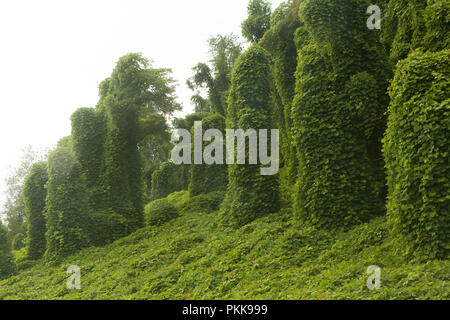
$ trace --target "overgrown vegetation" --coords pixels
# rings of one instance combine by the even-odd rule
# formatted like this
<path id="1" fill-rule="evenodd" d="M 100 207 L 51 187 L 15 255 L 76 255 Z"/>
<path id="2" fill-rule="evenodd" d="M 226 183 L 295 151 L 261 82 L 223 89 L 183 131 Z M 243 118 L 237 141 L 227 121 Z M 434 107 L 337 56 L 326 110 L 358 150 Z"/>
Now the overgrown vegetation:
<path id="1" fill-rule="evenodd" d="M 292 219 L 292 211 L 283 211 L 254 221 L 239 229 L 225 229 L 216 223 L 216 213 L 204 213 L 200 210 L 183 213 L 180 217 L 161 226 L 146 227 L 103 248 L 88 248 L 63 260 L 60 265 L 50 267 L 42 262 L 20 274 L 0 283 L 0 299 L 290 299 L 294 300 L 311 299 L 450 299 L 449 261 L 429 260 L 425 262 L 410 261 L 406 264 L 399 255 L 394 240 L 390 238 L 385 219 L 381 217 L 356 227 L 347 232 L 329 232 L 310 225 L 300 224 Z M 67 268 L 70 264 L 80 266 L 82 274 L 82 290 L 68 290 L 66 286 Z M 367 287 L 367 268 L 370 264 L 382 267 L 381 290 L 370 291 Z M 180 205 L 184 202 L 182 193 L 169 196 L 169 200 Z"/>
<path id="2" fill-rule="evenodd" d="M 27 254 L 29 259 L 40 259 L 46 251 L 46 245 L 47 245 L 45 236 L 46 232 L 46 220 L 45 211 L 47 191 L 46 191 L 45 186 L 48 181 L 47 163 L 43 162 L 40 162 L 35 164 L 31 167 L 30 172 L 26 179 L 23 192 L 24 196 L 25 208 L 27 216 L 27 227 L 28 227 L 26 240 Z M 15 251 L 22 248 L 14 245 L 14 246 Z M 14 238 L 14 244 L 17 243 L 17 238 Z M 24 234 L 17 234 L 20 235 L 25 239 Z"/>
<path id="3" fill-rule="evenodd" d="M 0 221 L 0 280 L 10 277 L 15 271 L 15 264 L 13 255 L 11 251 L 11 244 L 7 236 L 7 231 Z"/>
<path id="4" fill-rule="evenodd" d="M 400 62 L 390 90 L 392 102 L 389 110 L 390 118 L 385 140 L 385 154 L 387 163 L 389 192 L 388 213 L 393 230 L 409 249 L 407 253 L 414 256 L 421 252 L 424 256 L 446 258 L 450 250 L 450 216 L 449 212 L 450 204 L 449 192 L 450 188 L 450 167 L 448 162 L 450 146 L 450 102 L 448 96 L 450 89 L 450 81 L 441 81 L 450 77 L 450 49 L 435 53 L 425 53 L 417 52 Z"/>
<path id="5" fill-rule="evenodd" d="M 195 132 L 194 123 L 202 120 L 202 135 L 210 128 L 223 135 L 226 129 L 258 130 L 278 128 L 281 136 L 280 172 L 265 176 L 247 143 L 244 162 L 225 165 L 211 163 L 178 165 L 168 160 L 173 143 L 168 119 L 181 107 L 176 101 L 170 69 L 154 69 L 149 60 L 132 53 L 120 58 L 110 77 L 100 84 L 97 107 L 78 109 L 72 116 L 72 134 L 61 140 L 44 163 L 30 157 L 8 180 L 8 200 L 5 213 L 8 228 L 0 227 L 0 299 L 408 299 L 449 299 L 450 205 L 449 127 L 450 121 L 449 85 L 450 81 L 448 21 L 449 0 L 382 1 L 382 30 L 366 28 L 368 0 L 288 0 L 273 11 L 265 0 L 250 0 L 241 32 L 251 45 L 245 51 L 235 35 L 218 35 L 209 40 L 211 61 L 197 64 L 188 85 L 194 92 L 195 113 L 172 120 L 173 127 Z M 65 288 L 66 270 L 69 265 L 81 266 L 83 289 L 71 292 Z M 382 271 L 382 289 L 370 291 L 366 286 L 367 266 L 378 265 Z M 218 158 L 223 158 L 223 141 L 210 141 L 203 136 L 202 147 Z M 250 130 L 244 140 L 258 142 Z M 240 153 L 234 148 L 235 161 Z"/>

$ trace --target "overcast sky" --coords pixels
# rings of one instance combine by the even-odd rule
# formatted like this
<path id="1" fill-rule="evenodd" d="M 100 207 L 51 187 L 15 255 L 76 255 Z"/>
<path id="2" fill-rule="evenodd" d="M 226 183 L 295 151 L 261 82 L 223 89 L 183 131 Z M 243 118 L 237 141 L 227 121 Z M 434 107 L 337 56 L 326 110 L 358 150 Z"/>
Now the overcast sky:
<path id="1" fill-rule="evenodd" d="M 155 60 L 154 66 L 171 68 L 178 83 L 177 93 L 185 113 L 193 111 L 189 101 L 191 93 L 184 83 L 191 75 L 191 68 L 197 63 L 208 59 L 208 49 L 207 40 L 213 35 L 234 33 L 240 36 L 240 25 L 246 16 L 247 0 L 163 0 L 159 1 L 141 0 L 28 0 L 0 1 L 0 193 L 5 191 L 4 179 L 12 166 L 17 166 L 22 148 L 30 144 L 36 147 L 51 147 L 61 138 L 70 134 L 70 116 L 78 107 L 94 107 L 98 101 L 97 88 L 99 83 L 110 75 L 118 58 L 129 52 L 142 52 L 145 57 Z M 272 0 L 274 9 L 283 0 Z M 0 207 L 5 198 L 0 195 Z"/>

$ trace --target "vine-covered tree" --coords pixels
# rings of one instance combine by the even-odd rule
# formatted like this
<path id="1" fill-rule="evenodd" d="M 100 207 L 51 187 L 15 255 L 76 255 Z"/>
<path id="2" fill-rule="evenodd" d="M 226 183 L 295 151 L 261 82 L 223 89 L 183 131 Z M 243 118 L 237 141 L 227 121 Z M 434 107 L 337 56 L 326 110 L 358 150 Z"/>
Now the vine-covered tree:
<path id="1" fill-rule="evenodd" d="M 89 203 L 91 208 L 96 211 L 110 208 L 106 196 L 106 191 L 102 183 L 102 178 L 104 171 L 104 146 L 106 138 L 106 126 L 104 114 L 92 108 L 81 108 L 71 115 L 73 152 L 81 166 L 84 176 L 85 176 L 90 199 Z"/>
<path id="2" fill-rule="evenodd" d="M 232 86 L 230 91 L 227 124 L 227 129 L 241 129 L 245 131 L 249 129 L 272 129 L 271 80 L 270 59 L 267 53 L 260 47 L 255 45 L 240 56 L 233 71 Z M 278 177 L 274 175 L 265 176 L 261 174 L 261 165 L 249 164 L 248 145 L 246 151 L 246 165 L 236 164 L 229 165 L 229 183 L 226 197 L 224 201 L 223 212 L 225 222 L 235 226 L 241 226 L 267 214 L 276 212 L 280 209 Z"/>
<path id="3" fill-rule="evenodd" d="M 295 75 L 297 67 L 297 50 L 294 36 L 297 29 L 301 26 L 298 15 L 300 0 L 291 0 L 280 5 L 273 13 L 271 19 L 271 27 L 260 41 L 261 45 L 270 53 L 273 63 L 272 71 L 274 82 L 273 99 L 275 108 L 274 113 L 274 126 L 280 129 L 281 142 L 280 185 L 282 195 L 290 202 L 293 189 L 292 186 L 296 182 L 297 174 L 297 159 L 295 146 L 293 137 L 292 108 L 292 104 L 295 92 Z"/>
<path id="4" fill-rule="evenodd" d="M 183 173 L 183 167 L 172 162 L 164 162 L 158 169 L 153 172 L 152 179 L 152 186 L 151 201 L 167 197 L 170 194 L 174 192 L 183 190 L 184 184 Z"/>
<path id="5" fill-rule="evenodd" d="M 202 163 L 204 164 L 195 164 L 191 165 L 189 192 L 191 197 L 216 191 L 226 191 L 228 180 L 227 166 L 223 164 Z M 225 144 L 224 146 L 225 138 L 225 118 L 217 113 L 204 118 L 202 121 L 202 137 L 208 129 L 218 130 L 223 135 L 221 141 L 217 141 L 203 142 L 203 146 L 202 150 L 206 150 L 211 143 L 216 143 L 218 147 L 222 149 L 222 155 L 225 155 Z M 219 150 L 213 150 L 213 156 L 217 156 L 215 153 Z"/>
<path id="6" fill-rule="evenodd" d="M 48 164 L 48 174 L 49 178 L 47 186 L 47 230 L 46 234 L 47 248 L 45 255 L 46 261 L 56 261 L 73 253 L 84 247 L 89 246 L 89 229 L 90 225 L 89 214 L 89 196 L 86 181 L 82 171 L 81 166 L 73 154 L 71 138 L 67 137 L 60 140 L 56 149 L 50 153 Z"/>
<path id="7" fill-rule="evenodd" d="M 25 206 L 23 196 L 23 187 L 24 181 L 29 172 L 32 165 L 37 162 L 46 160 L 47 155 L 47 151 L 37 149 L 30 145 L 23 149 L 20 163 L 17 167 L 13 168 L 10 174 L 5 181 L 7 189 L 6 190 L 6 201 L 4 205 L 4 208 L 0 215 L 5 217 L 9 238 L 13 239 L 16 234 L 20 233 L 25 234 L 27 229 L 26 224 L 26 219 Z"/>
<path id="8" fill-rule="evenodd" d="M 11 244 L 7 234 L 7 231 L 0 221 L 0 280 L 10 277 L 15 271 L 15 266 L 14 259 L 13 255 L 11 251 Z"/>
<path id="9" fill-rule="evenodd" d="M 175 118 L 173 121 L 173 127 L 179 129 L 184 129 L 190 132 L 196 121 L 200 121 L 209 116 L 213 114 L 209 112 L 198 112 L 196 113 L 189 114 L 182 118 Z M 188 164 L 181 164 L 181 169 L 180 167 L 182 179 L 182 190 L 188 190 L 191 177 L 191 169 L 190 169 L 192 165 Z"/>
<path id="10" fill-rule="evenodd" d="M 296 190 L 295 209 L 300 218 L 328 228 L 348 227 L 369 219 L 384 212 L 385 181 L 381 150 L 381 140 L 385 127 L 385 114 L 388 98 L 386 94 L 387 80 L 389 76 L 387 62 L 377 33 L 368 30 L 366 26 L 368 1 L 362 0 L 340 1 L 324 0 L 305 0 L 300 7 L 300 20 L 305 24 L 296 32 L 299 54 L 296 94 L 292 110 L 297 156 L 299 163 Z"/>
<path id="11" fill-rule="evenodd" d="M 93 219 L 98 220 L 97 213 L 103 216 L 107 212 L 115 216 L 114 221 L 120 221 L 116 215 L 125 217 L 125 234 L 131 233 L 143 225 L 143 207 L 146 191 L 143 170 L 144 166 L 148 172 L 162 161 L 166 160 L 170 144 L 169 128 L 165 117 L 180 109 L 180 105 L 176 102 L 174 80 L 170 77 L 171 69 L 154 69 L 150 62 L 139 54 L 129 54 L 119 59 L 111 76 L 100 84 L 99 91 L 100 99 L 96 109 L 80 109 L 72 115 L 72 136 L 74 152 L 85 176 L 90 198 L 90 207 L 94 212 Z M 101 226 L 102 230 L 108 226 Z"/>
<path id="12" fill-rule="evenodd" d="M 26 246 L 26 238 L 24 234 L 20 233 L 19 233 L 15 235 L 12 241 L 12 249 L 17 251 L 20 250 Z"/>
<path id="13" fill-rule="evenodd" d="M 258 42 L 264 35 L 266 31 L 270 29 L 271 14 L 272 16 L 271 5 L 269 1 L 263 0 L 250 0 L 247 8 L 248 10 L 248 17 L 242 24 L 242 34 L 249 42 L 253 44 Z"/>
<path id="14" fill-rule="evenodd" d="M 107 89 L 102 92 L 100 109 L 104 107 L 106 122 L 105 159 L 105 169 L 103 178 L 106 184 L 108 202 L 114 211 L 125 216 L 128 221 L 129 232 L 133 232 L 138 228 L 143 226 L 143 211 L 144 189 L 142 174 L 142 164 L 138 149 L 138 143 L 147 136 L 164 127 L 165 121 L 161 121 L 163 115 L 168 115 L 180 108 L 175 99 L 173 81 L 168 75 L 171 70 L 165 69 L 154 69 L 150 67 L 150 62 L 138 54 L 129 54 L 119 60 L 111 76 L 107 81 L 107 85 L 103 84 Z"/>
<path id="15" fill-rule="evenodd" d="M 416 52 L 399 63 L 390 91 L 392 101 L 389 110 L 389 119 L 385 142 L 385 155 L 388 174 L 389 197 L 388 202 L 388 216 L 395 235 L 401 239 L 406 245 L 405 253 L 411 256 L 420 255 L 432 258 L 447 258 L 449 253 L 450 203 L 448 192 L 450 188 L 450 168 L 449 164 L 450 136 L 450 103 L 447 95 L 450 90 L 450 49 L 434 53 Z"/>
<path id="16" fill-rule="evenodd" d="M 30 172 L 25 181 L 23 192 L 24 196 L 27 226 L 27 240 L 26 244 L 27 250 L 27 257 L 31 259 L 40 259 L 46 251 L 46 240 L 45 236 L 46 232 L 46 222 L 45 211 L 47 192 L 45 186 L 48 180 L 47 166 L 47 162 L 40 162 L 32 165 Z"/>
<path id="17" fill-rule="evenodd" d="M 193 68 L 194 74 L 187 82 L 188 87 L 196 94 L 190 99 L 194 103 L 196 112 L 209 112 L 218 113 L 225 116 L 226 112 L 226 102 L 231 82 L 231 74 L 233 67 L 235 61 L 242 52 L 242 47 L 238 41 L 237 37 L 232 34 L 224 36 L 220 34 L 210 39 L 209 42 L 211 60 L 207 63 L 199 63 Z M 207 97 L 202 96 L 203 90 L 207 90 Z"/>

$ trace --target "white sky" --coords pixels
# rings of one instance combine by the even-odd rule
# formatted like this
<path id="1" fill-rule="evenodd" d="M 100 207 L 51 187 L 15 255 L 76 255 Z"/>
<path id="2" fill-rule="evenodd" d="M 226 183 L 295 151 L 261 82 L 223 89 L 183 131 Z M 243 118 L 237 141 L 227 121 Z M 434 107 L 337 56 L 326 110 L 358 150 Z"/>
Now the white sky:
<path id="1" fill-rule="evenodd" d="M 21 150 L 27 145 L 51 147 L 61 138 L 70 134 L 70 116 L 78 107 L 94 107 L 98 101 L 97 88 L 99 83 L 110 75 L 118 58 L 129 52 L 142 52 L 144 56 L 153 60 L 156 67 L 172 68 L 174 79 L 178 80 L 177 94 L 186 114 L 193 109 L 189 101 L 192 93 L 184 83 L 192 74 L 191 68 L 199 62 L 208 60 L 208 49 L 207 40 L 213 35 L 234 33 L 240 36 L 240 25 L 247 15 L 247 0 L 75 0 L 16 0 L 12 1 L 0 0 L 0 207 L 3 202 L 4 182 L 10 167 L 18 165 Z M 283 0 L 272 0 L 273 8 L 279 5 Z"/>

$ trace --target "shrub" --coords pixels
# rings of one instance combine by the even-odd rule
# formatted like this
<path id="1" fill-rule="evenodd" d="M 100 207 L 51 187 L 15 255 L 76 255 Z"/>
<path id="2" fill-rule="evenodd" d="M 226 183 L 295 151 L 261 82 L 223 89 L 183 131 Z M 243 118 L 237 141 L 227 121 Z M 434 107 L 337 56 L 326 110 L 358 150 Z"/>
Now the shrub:
<path id="1" fill-rule="evenodd" d="M 11 245 L 8 238 L 6 229 L 0 224 L 0 281 L 9 277 L 15 272 L 15 268 L 14 257 L 11 251 Z"/>
<path id="2" fill-rule="evenodd" d="M 407 253 L 416 254 L 423 254 L 429 257 L 445 258 L 449 254 L 450 206 L 450 167 L 448 162 L 450 146 L 450 105 L 448 96 L 450 79 L 450 49 L 435 53 L 414 53 L 399 63 L 390 91 L 392 101 L 389 107 L 389 121 L 384 143 L 384 150 L 388 175 L 389 196 L 388 201 L 388 212 L 389 220 L 395 234 L 399 235 L 408 248 Z"/>
<path id="3" fill-rule="evenodd" d="M 40 259 L 45 252 L 47 244 L 45 236 L 46 230 L 45 204 L 47 193 L 45 186 L 48 180 L 47 163 L 41 162 L 42 163 L 37 163 L 32 166 L 30 172 L 25 181 L 23 192 L 24 196 L 25 210 L 27 219 L 27 256 L 31 259 Z"/>
<path id="4" fill-rule="evenodd" d="M 19 233 L 15 235 L 12 242 L 12 246 L 13 250 L 19 250 L 25 247 L 26 243 L 25 244 L 26 239 L 24 235 L 25 234 Z"/>
<path id="5" fill-rule="evenodd" d="M 180 191 L 172 193 L 167 197 L 167 199 L 170 203 L 174 204 L 177 209 L 181 209 L 189 199 L 189 192 L 185 190 L 181 191 Z"/>
<path id="6" fill-rule="evenodd" d="M 225 197 L 226 192 L 222 191 L 212 192 L 207 194 L 203 194 L 193 197 L 186 202 L 183 207 L 183 211 L 192 212 L 197 212 L 210 213 L 218 210 Z"/>
<path id="7" fill-rule="evenodd" d="M 32 268 L 38 261 L 39 260 L 34 260 L 29 258 L 28 255 L 27 248 L 25 247 L 21 249 L 13 252 L 15 258 L 16 268 L 18 272 L 21 272 L 28 269 Z"/>
<path id="8" fill-rule="evenodd" d="M 179 215 L 177 208 L 171 203 L 166 199 L 159 199 L 152 202 L 145 207 L 145 212 L 146 220 L 148 225 L 161 225 L 175 218 Z"/>

